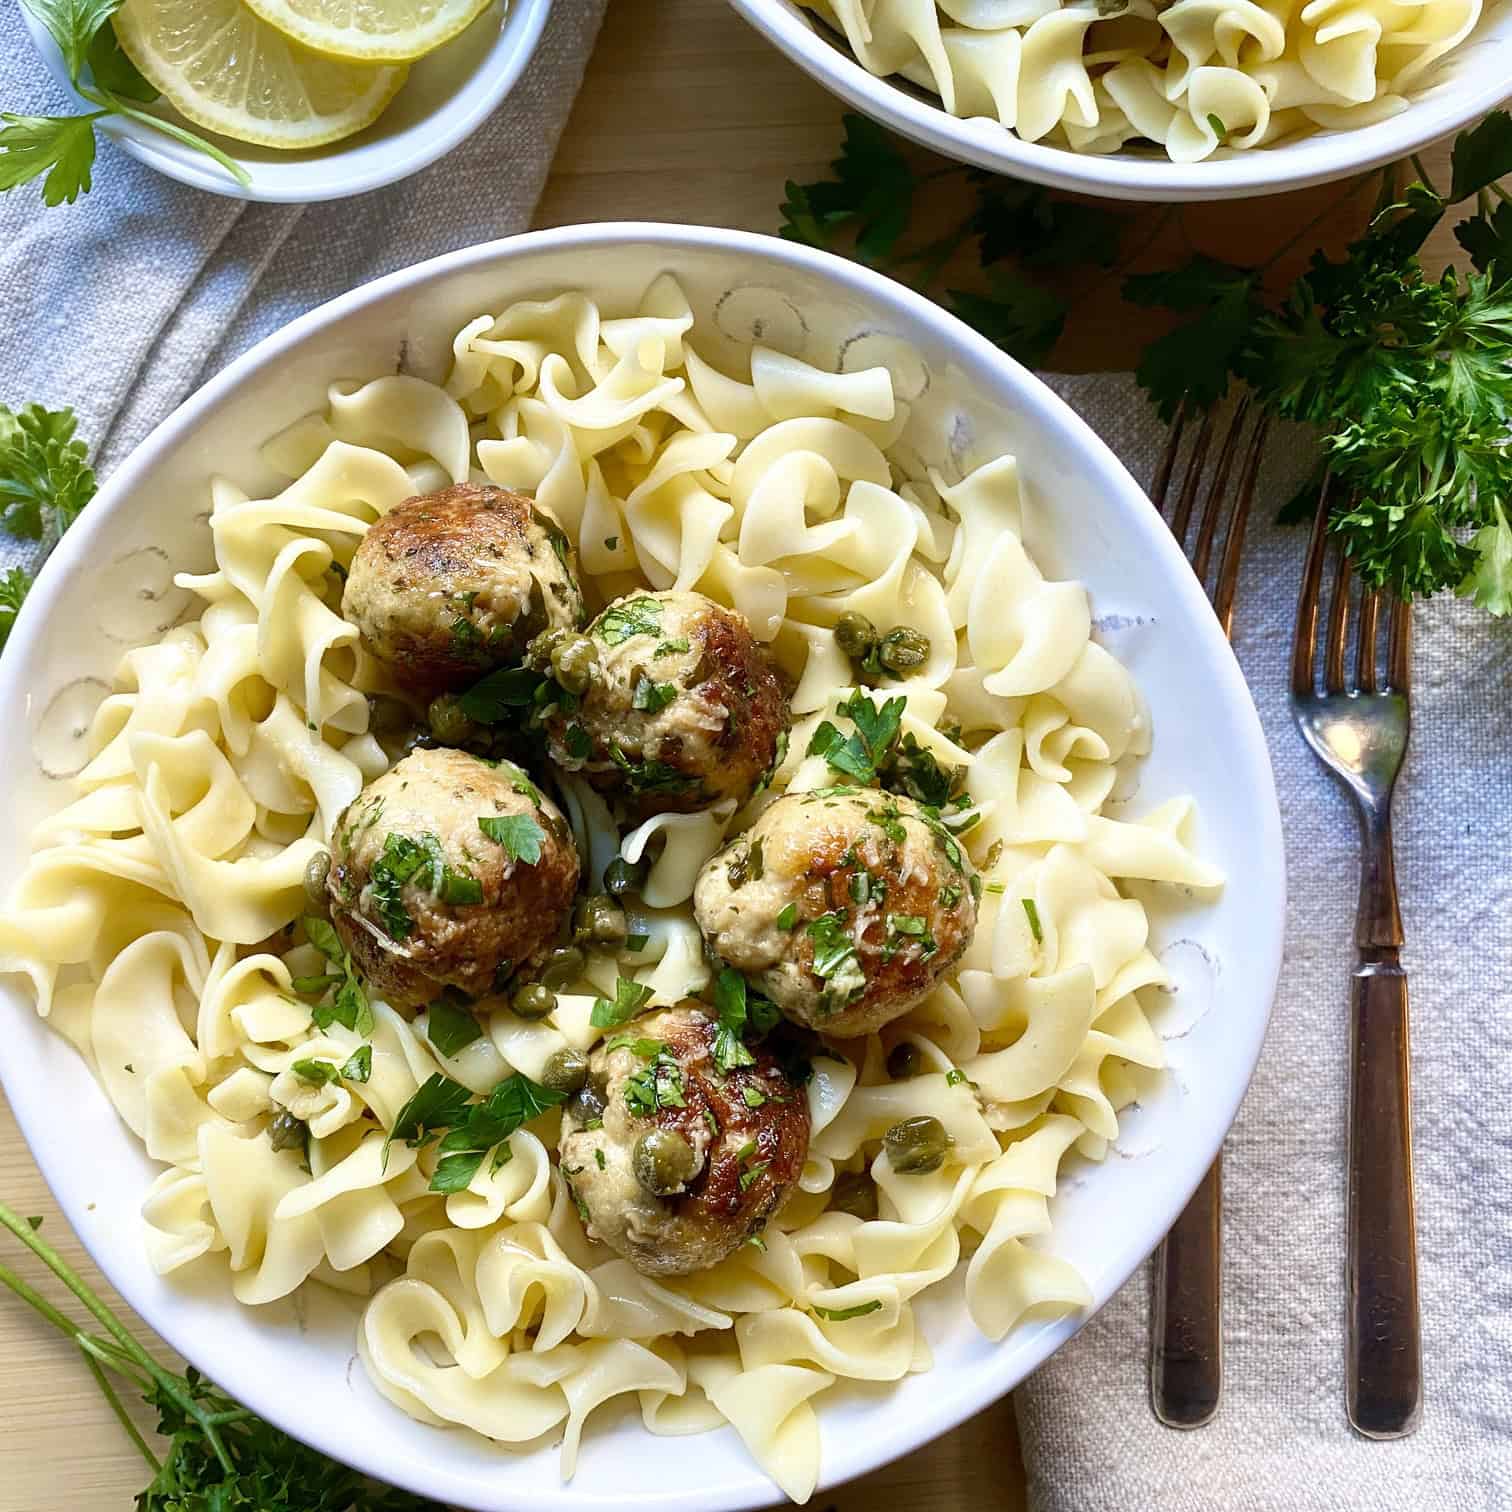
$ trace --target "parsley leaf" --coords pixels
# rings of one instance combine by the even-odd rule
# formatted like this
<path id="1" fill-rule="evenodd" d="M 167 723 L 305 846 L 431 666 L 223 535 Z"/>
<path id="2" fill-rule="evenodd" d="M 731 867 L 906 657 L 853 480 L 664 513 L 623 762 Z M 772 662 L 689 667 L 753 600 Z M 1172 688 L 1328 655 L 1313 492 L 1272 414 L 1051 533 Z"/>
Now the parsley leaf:
<path id="1" fill-rule="evenodd" d="M 715 984 L 714 999 L 718 1022 L 711 1054 L 717 1070 L 725 1075 L 737 1067 L 755 1064 L 755 1058 L 743 1041 L 748 1019 L 747 1006 L 747 983 L 740 973 L 727 968 L 720 972 Z"/>
<path id="2" fill-rule="evenodd" d="M 1448 198 L 1453 204 L 1467 199 L 1512 173 L 1512 117 L 1505 109 L 1492 113 L 1476 127 L 1459 135 L 1452 152 L 1452 184 Z"/>
<path id="3" fill-rule="evenodd" d="M 341 1073 L 332 1062 L 316 1059 L 302 1059 L 292 1063 L 291 1068 L 300 1079 L 317 1088 L 339 1079 Z"/>
<path id="4" fill-rule="evenodd" d="M 821 1005 L 827 1013 L 835 1011 L 865 990 L 866 982 L 854 941 L 845 926 L 844 916 L 837 913 L 827 913 L 809 922 L 805 929 L 812 946 L 812 971 L 826 983 Z"/>
<path id="5" fill-rule="evenodd" d="M 458 703 L 462 712 L 476 723 L 491 725 L 503 722 L 513 710 L 534 705 L 538 691 L 547 680 L 539 673 L 528 667 L 503 668 L 488 674 L 459 695 Z"/>
<path id="6" fill-rule="evenodd" d="M 631 1076 L 625 1084 L 625 1103 L 633 1116 L 648 1117 L 662 1109 L 687 1107 L 681 1068 L 666 1045 L 660 1045 L 654 1057 Z"/>
<path id="7" fill-rule="evenodd" d="M 363 1044 L 357 1048 L 340 1069 L 340 1075 L 343 1079 L 358 1083 L 366 1083 L 371 1079 L 373 1052 L 372 1044 Z"/>
<path id="8" fill-rule="evenodd" d="M 1462 221 L 1455 228 L 1456 238 L 1471 258 L 1473 266 L 1480 272 L 1489 272 L 1494 264 L 1504 275 L 1512 271 L 1512 202 L 1500 202 L 1490 214 L 1482 214 Z"/>
<path id="9" fill-rule="evenodd" d="M 1043 943 L 1044 935 L 1036 901 L 1029 897 L 1022 897 L 1021 902 L 1033 937 L 1036 943 Z"/>
<path id="10" fill-rule="evenodd" d="M 685 791 L 693 785 L 693 779 L 674 767 L 655 759 L 635 760 L 630 759 L 617 742 L 610 746 L 610 757 L 624 774 L 627 787 L 634 793 Z"/>
<path id="11" fill-rule="evenodd" d="M 22 0 L 27 10 L 42 23 L 58 46 L 71 79 L 77 81 L 88 58 L 92 42 L 110 17 L 119 7 L 121 0 Z"/>
<path id="12" fill-rule="evenodd" d="M 428 1008 L 427 1037 L 443 1057 L 451 1058 L 481 1037 L 484 1031 L 475 1016 L 465 1008 L 444 997 L 431 1003 Z"/>
<path id="13" fill-rule="evenodd" d="M 301 921 L 311 944 L 331 961 L 337 970 L 319 976 L 295 978 L 291 984 L 297 992 L 325 994 L 333 987 L 337 990 L 332 997 L 324 998 L 311 1009 L 312 1022 L 319 1028 L 325 1029 L 338 1022 L 364 1038 L 372 1034 L 376 1021 L 372 1008 L 360 978 L 334 927 L 326 919 L 308 915 Z"/>
<path id="14" fill-rule="evenodd" d="M 640 712 L 656 713 L 674 701 L 677 695 L 677 686 L 671 683 L 657 683 L 642 673 L 635 683 L 632 696 L 632 708 Z"/>
<path id="15" fill-rule="evenodd" d="M 31 586 L 31 577 L 20 567 L 11 567 L 0 581 L 0 647 L 4 646 L 19 614 L 20 609 Z"/>
<path id="16" fill-rule="evenodd" d="M 1053 292 L 1004 269 L 993 272 L 988 295 L 955 288 L 947 292 L 946 307 L 1010 355 L 1029 366 L 1042 366 L 1064 332 L 1068 310 L 1063 300 Z"/>
<path id="17" fill-rule="evenodd" d="M 661 602 L 648 596 L 637 596 L 612 605 L 603 612 L 590 628 L 590 634 L 611 646 L 617 646 L 638 635 L 659 636 L 661 626 Z"/>
<path id="18" fill-rule="evenodd" d="M 43 185 L 43 203 L 49 207 L 72 202 L 92 188 L 92 170 L 96 153 L 94 123 L 108 112 L 100 111 L 85 115 L 61 117 L 36 117 L 0 112 L 0 120 L 6 124 L 0 130 L 0 193 L 46 175 Z"/>
<path id="19" fill-rule="evenodd" d="M 539 863 L 546 832 L 531 815 L 508 815 L 504 816 L 486 816 L 478 818 L 478 825 L 483 834 L 503 847 L 507 856 L 513 861 L 522 861 L 532 865 Z"/>
<path id="20" fill-rule="evenodd" d="M 855 732 L 848 738 L 842 737 L 836 727 L 827 721 L 822 722 L 812 738 L 807 755 L 822 755 L 832 768 L 865 784 L 873 783 L 898 737 L 906 701 L 901 697 L 886 700 L 880 708 L 860 689 L 846 702 L 838 705 L 836 712 L 849 718 L 855 726 Z"/>
<path id="21" fill-rule="evenodd" d="M 617 978 L 615 998 L 612 1003 L 601 997 L 596 999 L 589 1019 L 592 1026 L 602 1028 L 618 1027 L 637 1015 L 646 1006 L 652 995 L 652 988 L 625 978 Z"/>
<path id="22" fill-rule="evenodd" d="M 789 181 L 780 235 L 816 247 L 829 247 L 838 228 L 854 223 L 857 233 L 856 250 L 863 260 L 873 264 L 889 256 L 910 219 L 916 178 L 905 157 L 889 134 L 866 117 L 848 113 L 844 118 L 844 139 L 839 157 L 831 164 L 834 179 L 804 186 Z"/>
<path id="23" fill-rule="evenodd" d="M 53 542 L 70 526 L 97 491 L 85 444 L 75 437 L 76 421 L 73 410 L 49 411 L 33 403 L 15 413 L 0 405 L 0 521 L 8 532 L 27 540 Z M 5 163 L 0 159 L 0 175 Z"/>

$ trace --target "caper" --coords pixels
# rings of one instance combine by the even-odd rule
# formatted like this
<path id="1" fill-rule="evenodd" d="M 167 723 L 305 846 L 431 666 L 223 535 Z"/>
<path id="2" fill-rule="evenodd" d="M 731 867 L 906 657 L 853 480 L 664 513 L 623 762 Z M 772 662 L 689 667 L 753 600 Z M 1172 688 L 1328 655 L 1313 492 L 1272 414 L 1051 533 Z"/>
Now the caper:
<path id="1" fill-rule="evenodd" d="M 306 866 L 303 879 L 303 884 L 307 900 L 311 907 L 321 913 L 329 908 L 327 885 L 333 859 L 328 851 L 322 850 L 312 856 Z"/>
<path id="2" fill-rule="evenodd" d="M 431 734 L 438 743 L 447 746 L 460 746 L 478 734 L 478 727 L 463 711 L 460 699 L 451 694 L 443 694 L 432 700 L 428 708 L 427 721 Z"/>
<path id="3" fill-rule="evenodd" d="M 632 1167 L 637 1180 L 648 1193 L 655 1196 L 670 1196 L 682 1190 L 697 1170 L 697 1157 L 688 1141 L 672 1130 L 657 1128 L 648 1131 L 638 1139 L 633 1151 Z"/>
<path id="4" fill-rule="evenodd" d="M 597 1121 L 601 1121 L 607 1104 L 607 1086 L 603 1076 L 591 1078 L 568 1099 L 565 1108 L 566 1113 L 578 1128 L 583 1128 Z"/>
<path id="5" fill-rule="evenodd" d="M 551 664 L 553 679 L 568 692 L 581 695 L 590 687 L 598 666 L 598 652 L 591 638 L 586 635 L 576 634 L 565 639 L 551 652 Z"/>
<path id="6" fill-rule="evenodd" d="M 280 1109 L 269 1124 L 269 1135 L 272 1148 L 276 1151 L 307 1148 L 308 1125 L 287 1109 Z"/>
<path id="7" fill-rule="evenodd" d="M 530 641 L 526 653 L 526 661 L 538 671 L 545 671 L 550 667 L 554 651 L 575 633 L 563 627 L 555 627 L 541 632 Z"/>
<path id="8" fill-rule="evenodd" d="M 553 1053 L 544 1064 L 539 1079 L 539 1084 L 552 1091 L 567 1094 L 578 1092 L 585 1086 L 588 1075 L 588 1058 L 577 1050 L 566 1048 Z"/>
<path id="9" fill-rule="evenodd" d="M 388 694 L 370 694 L 367 699 L 369 714 L 369 731 L 375 735 L 398 735 L 408 730 L 415 723 L 410 708 L 403 700 Z"/>
<path id="10" fill-rule="evenodd" d="M 617 857 L 605 868 L 604 879 L 605 890 L 611 897 L 618 898 L 628 894 L 638 893 L 644 886 L 648 870 L 644 862 L 631 862 L 621 857 Z"/>
<path id="11" fill-rule="evenodd" d="M 878 651 L 878 657 L 883 667 L 897 675 L 916 670 L 924 665 L 929 658 L 931 650 L 929 638 L 917 630 L 904 626 L 894 629 L 882 638 Z"/>
<path id="12" fill-rule="evenodd" d="M 879 1209 L 876 1186 L 867 1173 L 844 1175 L 835 1182 L 830 1202 L 831 1210 L 846 1213 L 867 1221 L 877 1219 Z"/>
<path id="13" fill-rule="evenodd" d="M 834 628 L 835 638 L 841 650 L 848 656 L 856 660 L 864 659 L 877 645 L 878 633 L 874 624 L 865 616 L 856 612 L 847 612 L 841 615 Z"/>
<path id="14" fill-rule="evenodd" d="M 907 1118 L 889 1128 L 883 1137 L 883 1145 L 894 1173 L 901 1175 L 928 1174 L 941 1168 L 950 1141 L 942 1123 L 935 1117 L 926 1115 Z"/>
<path id="15" fill-rule="evenodd" d="M 583 952 L 574 946 L 557 948 L 550 953 L 540 974 L 540 982 L 549 988 L 560 989 L 573 985 L 579 980 L 585 967 L 586 959 Z"/>
<path id="16" fill-rule="evenodd" d="M 523 985 L 515 991 L 510 1004 L 512 1011 L 520 1018 L 530 1020 L 543 1019 L 553 1012 L 556 1006 L 556 996 L 543 982 L 531 982 Z"/>
<path id="17" fill-rule="evenodd" d="M 893 1046 L 886 1058 L 886 1068 L 888 1076 L 894 1080 L 902 1080 L 911 1078 L 917 1074 L 920 1062 L 920 1055 L 918 1049 L 911 1041 L 903 1040 Z"/>
<path id="18" fill-rule="evenodd" d="M 574 912 L 574 937 L 581 941 L 604 945 L 623 943 L 628 933 L 628 924 L 624 910 L 610 897 L 603 895 L 590 895 L 579 899 Z"/>

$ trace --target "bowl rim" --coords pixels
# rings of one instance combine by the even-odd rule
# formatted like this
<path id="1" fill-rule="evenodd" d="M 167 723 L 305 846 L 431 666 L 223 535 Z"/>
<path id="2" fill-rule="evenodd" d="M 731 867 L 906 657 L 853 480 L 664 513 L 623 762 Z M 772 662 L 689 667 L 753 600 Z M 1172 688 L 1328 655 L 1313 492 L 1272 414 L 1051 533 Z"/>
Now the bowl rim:
<path id="1" fill-rule="evenodd" d="M 1512 36 L 1495 42 L 1507 55 L 1507 76 L 1473 89 L 1442 91 L 1448 108 L 1433 110 L 1434 101 L 1414 100 L 1400 114 L 1369 126 L 1309 136 L 1293 145 L 1239 152 L 1192 165 L 1116 154 L 1086 154 L 1025 141 L 1001 126 L 978 126 L 914 96 L 891 81 L 871 74 L 850 54 L 822 38 L 787 0 L 728 0 L 737 13 L 811 77 L 848 105 L 909 139 L 955 161 L 1073 193 L 1125 201 L 1194 202 L 1256 197 L 1290 192 L 1341 180 L 1407 157 L 1474 122 L 1512 98 Z"/>
<path id="2" fill-rule="evenodd" d="M 940 306 L 873 270 L 823 251 L 755 232 L 646 222 L 609 222 L 528 232 L 457 250 L 387 274 L 300 316 L 241 355 L 161 421 L 103 484 L 96 499 L 45 562 L 10 634 L 16 654 L 0 657 L 0 705 L 28 707 L 19 669 L 112 515 L 148 480 L 160 461 L 255 373 L 357 313 L 398 293 L 412 294 L 471 271 L 540 252 L 650 245 L 667 256 L 705 251 L 745 256 L 752 267 L 775 264 L 833 285 L 909 327 L 930 327 L 953 347 L 1003 368 L 1037 426 L 1070 430 L 1095 461 L 1115 506 L 1134 511 L 1163 592 L 1210 643 L 1223 703 L 1239 713 L 1230 735 L 1241 749 L 1242 766 L 1264 778 L 1248 799 L 1254 807 L 1256 847 L 1249 868 L 1271 904 L 1252 929 L 1251 993 L 1261 1010 L 1236 1021 L 1224 1080 L 1208 1101 L 1216 1139 L 1193 1140 L 1202 1157 L 1186 1184 L 1171 1184 L 1136 1238 L 1111 1243 L 1105 1293 L 1086 1309 L 1045 1325 L 1018 1351 L 1001 1350 L 984 1368 L 937 1381 L 931 1408 L 905 1431 L 867 1439 L 855 1456 L 827 1451 L 815 1494 L 876 1469 L 953 1429 L 1012 1390 L 1116 1296 L 1183 1210 L 1229 1130 L 1250 1085 L 1269 1025 L 1281 969 L 1286 907 L 1286 877 L 1280 810 L 1266 738 L 1242 672 L 1202 589 L 1170 531 L 1118 457 L 1069 404 L 1032 373 Z M 60 1146 L 40 1137 L 48 1105 L 41 1091 L 17 1073 L 14 1057 L 0 1057 L 0 1078 L 28 1147 L 68 1222 L 117 1292 L 160 1338 L 264 1419 L 337 1461 L 354 1463 L 338 1424 L 298 1411 L 274 1381 L 227 1377 L 212 1342 L 194 1333 L 181 1310 L 147 1293 L 145 1274 L 86 1222 L 82 1178 Z M 391 1450 L 386 1459 L 355 1465 L 363 1472 L 416 1492 L 471 1508 L 522 1505 L 499 1497 L 497 1485 L 485 1505 L 477 1477 Z M 615 1505 L 667 1512 L 730 1512 L 769 1505 L 776 1488 L 752 1462 L 749 1474 L 712 1492 L 670 1487 L 650 1498 L 628 1491 Z M 603 1499 L 567 1485 L 550 1500 L 563 1508 L 602 1509 Z"/>
<path id="3" fill-rule="evenodd" d="M 348 156 L 345 138 L 314 151 L 320 155 L 300 163 L 316 172 L 324 166 L 326 181 L 308 189 L 297 184 L 259 186 L 254 170 L 252 185 L 243 186 L 201 153 L 182 159 L 162 147 L 163 138 L 149 128 L 125 118 L 106 118 L 98 129 L 134 159 L 178 182 L 226 198 L 255 203 L 305 205 L 338 201 L 392 185 L 424 170 L 472 136 L 509 96 L 538 49 L 554 0 L 508 0 L 500 33 L 479 64 L 488 82 L 464 108 L 453 98 L 425 119 L 437 127 L 432 134 L 420 133 L 413 149 L 390 153 L 363 172 L 335 178 L 331 166 Z M 22 4 L 18 7 L 33 45 L 52 79 L 83 108 L 88 106 L 75 93 L 58 49 L 42 23 Z M 233 140 L 225 147 L 232 159 L 240 162 Z M 495 67 L 494 54 L 503 49 L 502 65 Z"/>

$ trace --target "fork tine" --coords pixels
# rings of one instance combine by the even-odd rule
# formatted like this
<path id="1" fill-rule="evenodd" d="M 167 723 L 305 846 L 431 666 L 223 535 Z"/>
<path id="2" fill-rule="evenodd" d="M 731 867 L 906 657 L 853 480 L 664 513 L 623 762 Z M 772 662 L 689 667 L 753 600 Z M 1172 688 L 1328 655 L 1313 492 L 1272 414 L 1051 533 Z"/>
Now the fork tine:
<path id="1" fill-rule="evenodd" d="M 1359 611 L 1358 641 L 1356 651 L 1355 685 L 1360 691 L 1372 693 L 1379 691 L 1377 679 L 1377 640 L 1380 597 L 1379 591 L 1363 583 Z"/>
<path id="2" fill-rule="evenodd" d="M 1410 602 L 1394 596 L 1392 600 L 1389 629 L 1388 658 L 1388 687 L 1394 692 L 1406 697 L 1410 695 L 1411 667 L 1412 607 Z"/>
<path id="3" fill-rule="evenodd" d="M 1252 437 L 1239 482 L 1236 506 L 1229 523 L 1213 601 L 1215 612 L 1227 636 L 1231 636 L 1235 600 L 1243 545 L 1264 448 L 1270 425 L 1269 417 L 1262 413 Z"/>
<path id="4" fill-rule="evenodd" d="M 1315 689 L 1315 664 L 1320 591 L 1327 544 L 1326 537 L 1329 514 L 1329 498 L 1331 479 L 1330 475 L 1324 478 L 1304 566 L 1299 596 L 1292 666 L 1292 690 L 1298 696 L 1310 695 Z"/>
<path id="5" fill-rule="evenodd" d="M 1204 415 L 1194 443 L 1173 515 L 1170 519 L 1170 527 L 1178 542 L 1184 545 L 1195 499 L 1205 467 L 1214 429 L 1214 412 L 1210 409 Z"/>
<path id="6" fill-rule="evenodd" d="M 1250 395 L 1246 392 L 1237 404 L 1220 450 L 1217 468 L 1199 519 L 1198 534 L 1191 560 L 1198 578 L 1205 583 L 1215 534 L 1228 494 L 1229 481 L 1251 405 Z"/>
<path id="7" fill-rule="evenodd" d="M 1352 570 L 1347 553 L 1337 548 L 1333 583 L 1330 597 L 1324 658 L 1324 687 L 1329 694 L 1346 692 L 1345 673 L 1346 652 L 1349 629 Z"/>
<path id="8" fill-rule="evenodd" d="M 1172 422 L 1168 442 L 1156 472 L 1151 491 L 1151 499 L 1158 511 L 1164 514 L 1169 489 L 1185 428 L 1188 412 L 1188 398 L 1184 394 L 1179 403 Z"/>

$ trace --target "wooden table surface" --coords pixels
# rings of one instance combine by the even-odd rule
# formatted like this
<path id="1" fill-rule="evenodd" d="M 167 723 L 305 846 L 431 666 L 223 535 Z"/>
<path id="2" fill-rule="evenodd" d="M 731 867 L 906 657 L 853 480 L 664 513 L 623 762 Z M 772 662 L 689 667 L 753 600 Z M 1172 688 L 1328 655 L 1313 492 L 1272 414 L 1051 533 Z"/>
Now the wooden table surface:
<path id="1" fill-rule="evenodd" d="M 539 211 L 539 225 L 618 219 L 682 220 L 775 232 L 785 180 L 819 178 L 839 144 L 841 107 L 747 28 L 720 0 L 614 0 Z M 5 1512 L 126 1512 L 149 1477 L 72 1349 L 12 1300 L 0 1297 L 0 1401 L 5 1404 L 0 1443 L 0 1508 Z M 1025 1493 L 1012 1409 L 1005 1401 L 934 1445 L 814 1503 L 821 1508 L 852 1512 L 890 1502 L 928 1511 L 1020 1512 Z M 1255 261 L 1258 248 L 1278 247 L 1339 197 L 1335 188 L 1272 200 L 1188 208 L 1167 227 L 1152 256 L 1182 243 L 1240 261 Z M 1116 302 L 1116 279 L 1084 303 L 1057 357 L 1064 366 L 1091 369 L 1125 366 L 1151 329 Z M 109 1300 L 114 1296 L 73 1239 L 0 1098 L 0 1196 L 23 1213 L 44 1215 L 46 1233 Z M 1315 237 L 1344 234 L 1352 223 L 1348 210 L 1321 219 Z M 1309 234 L 1277 271 L 1295 270 L 1316 238 Z M 1432 171 L 1448 156 L 1442 147 L 1426 156 Z M 1446 235 L 1430 252 L 1447 257 L 1453 248 Z M 34 1280 L 40 1267 L 20 1266 Z"/>

